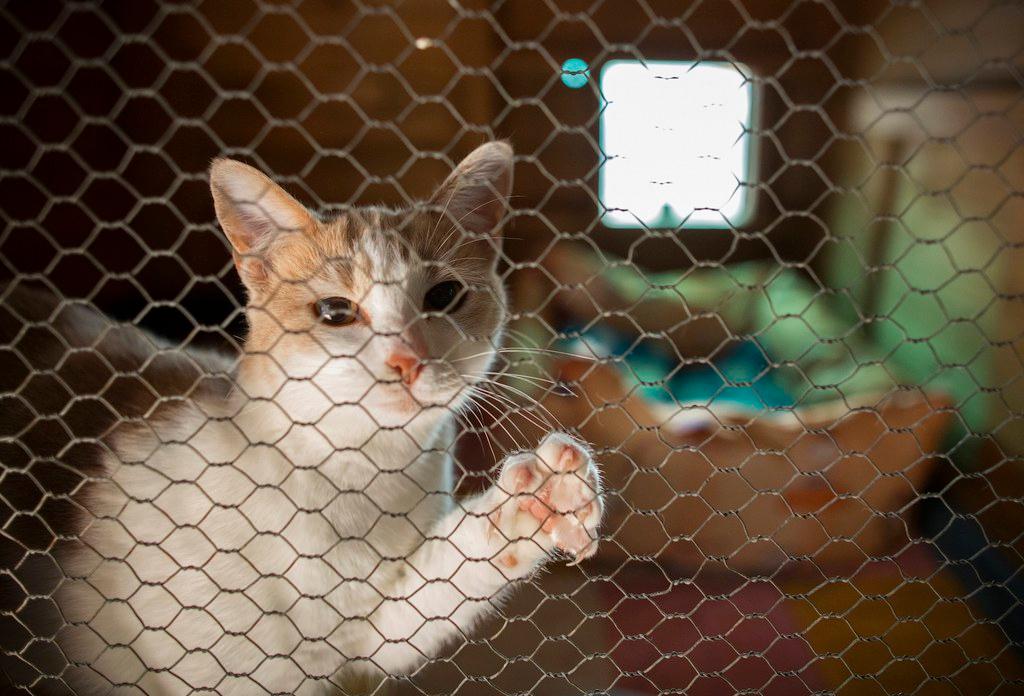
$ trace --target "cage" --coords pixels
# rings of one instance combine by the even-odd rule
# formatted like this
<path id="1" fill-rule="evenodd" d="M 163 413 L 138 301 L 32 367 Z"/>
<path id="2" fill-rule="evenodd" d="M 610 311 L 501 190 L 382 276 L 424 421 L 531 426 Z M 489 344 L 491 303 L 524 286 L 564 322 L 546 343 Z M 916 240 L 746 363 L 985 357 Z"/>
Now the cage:
<path id="1" fill-rule="evenodd" d="M 28 693 L 764 694 L 1017 693 L 1023 688 L 1024 322 L 1024 6 L 1013 0 L 288 0 L 70 2 L 9 0 L 0 4 L 0 639 L 5 690 Z"/>

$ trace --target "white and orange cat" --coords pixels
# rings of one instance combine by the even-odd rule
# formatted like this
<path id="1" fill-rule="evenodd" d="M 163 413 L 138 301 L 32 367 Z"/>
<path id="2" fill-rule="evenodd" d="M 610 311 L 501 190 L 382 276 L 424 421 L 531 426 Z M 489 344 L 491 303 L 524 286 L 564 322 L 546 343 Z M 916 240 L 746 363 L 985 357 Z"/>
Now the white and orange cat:
<path id="1" fill-rule="evenodd" d="M 557 552 L 579 560 L 595 552 L 602 508 L 598 472 L 585 445 L 554 431 L 535 450 L 506 458 L 494 486 L 464 501 L 454 497 L 452 456 L 457 417 L 494 361 L 503 332 L 505 294 L 495 268 L 511 182 L 512 152 L 506 143 L 494 142 L 479 147 L 461 163 L 428 204 L 404 210 L 356 209 L 329 219 L 317 217 L 259 171 L 226 158 L 213 163 L 210 175 L 217 216 L 235 252 L 236 265 L 247 288 L 249 333 L 238 367 L 206 353 L 179 353 L 172 359 L 209 373 L 230 373 L 230 390 L 201 388 L 162 402 L 108 434 L 101 474 L 84 497 L 93 516 L 77 545 L 60 562 L 67 577 L 55 595 L 67 624 L 56 636 L 71 665 L 62 677 L 78 691 L 161 694 L 329 693 L 352 675 L 406 674 L 451 641 L 467 635 L 514 579 L 527 577 Z M 66 333 L 85 346 L 113 324 L 78 308 L 64 318 Z M 137 331 L 112 350 L 146 355 L 154 346 Z"/>

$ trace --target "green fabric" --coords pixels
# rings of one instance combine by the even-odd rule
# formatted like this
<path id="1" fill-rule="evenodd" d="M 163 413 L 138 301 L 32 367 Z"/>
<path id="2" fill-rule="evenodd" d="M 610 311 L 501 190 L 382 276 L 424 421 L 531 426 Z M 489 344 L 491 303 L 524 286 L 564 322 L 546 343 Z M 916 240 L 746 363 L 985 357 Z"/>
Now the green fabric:
<path id="1" fill-rule="evenodd" d="M 1007 453 L 1024 453 L 1024 428 L 999 426 L 1013 416 L 1012 405 L 1022 389 L 1021 384 L 1002 384 L 997 361 L 1010 359 L 1010 371 L 1019 373 L 1019 364 L 998 343 L 1012 323 L 999 309 L 999 295 L 1010 269 L 996 221 L 987 218 L 987 211 L 978 210 L 978 219 L 971 219 L 967 211 L 954 208 L 948 194 L 922 194 L 920 186 L 899 177 L 885 184 L 895 188 L 892 217 L 877 219 L 851 193 L 837 203 L 833 243 L 824 263 L 825 281 L 880 317 L 873 335 L 874 349 L 909 382 L 950 395 L 962 419 L 949 438 L 952 447 L 969 433 L 994 433 Z M 868 270 L 869 247 L 876 233 L 883 239 L 874 269 Z M 963 164 L 937 161 L 928 165 L 934 171 L 955 171 Z M 963 448 L 957 454 L 962 467 L 971 468 L 974 455 Z M 874 297 L 875 308 L 864 306 Z"/>
<path id="2" fill-rule="evenodd" d="M 732 336 L 756 340 L 776 367 L 777 376 L 800 405 L 850 395 L 887 390 L 897 382 L 898 369 L 883 361 L 885 353 L 881 345 L 868 340 L 848 298 L 815 287 L 798 270 L 776 267 L 760 261 L 728 266 L 692 269 L 685 272 L 664 272 L 641 276 L 630 267 L 613 267 L 603 276 L 629 305 L 641 301 L 684 305 L 691 314 L 712 312 L 720 316 Z"/>

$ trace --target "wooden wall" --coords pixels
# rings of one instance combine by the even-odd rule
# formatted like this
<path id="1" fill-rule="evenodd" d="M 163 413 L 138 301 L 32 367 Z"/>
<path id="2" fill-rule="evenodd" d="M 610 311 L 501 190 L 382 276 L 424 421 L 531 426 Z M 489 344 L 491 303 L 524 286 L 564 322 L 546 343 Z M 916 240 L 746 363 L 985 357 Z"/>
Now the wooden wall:
<path id="1" fill-rule="evenodd" d="M 576 235 L 652 269 L 763 258 L 823 269 L 841 203 L 880 171 L 892 153 L 873 151 L 850 107 L 884 85 L 908 84 L 922 90 L 960 88 L 980 81 L 1020 88 L 1022 28 L 1019 7 L 949 0 L 894 6 L 881 0 L 833 3 L 787 0 L 677 2 L 666 0 L 463 2 L 354 2 L 334 0 L 258 4 L 250 0 L 212 0 L 183 4 L 139 0 L 68 6 L 54 0 L 12 0 L 0 11 L 0 168 L 0 212 L 4 221 L 1 273 L 40 272 L 71 296 L 87 296 L 122 317 L 138 317 L 166 334 L 183 337 L 201 325 L 227 324 L 227 335 L 238 335 L 239 284 L 214 221 L 203 173 L 213 157 L 230 153 L 260 165 L 317 208 L 368 202 L 397 203 L 424 195 L 458 158 L 486 137 L 509 137 L 517 151 L 516 214 L 508 249 L 513 260 L 534 261 L 557 236 Z M 599 223 L 597 121 L 601 101 L 594 85 L 570 91 L 559 80 L 560 65 L 568 57 L 582 57 L 596 71 L 611 58 L 734 60 L 750 67 L 757 90 L 755 216 L 745 228 L 658 234 L 606 229 Z"/>

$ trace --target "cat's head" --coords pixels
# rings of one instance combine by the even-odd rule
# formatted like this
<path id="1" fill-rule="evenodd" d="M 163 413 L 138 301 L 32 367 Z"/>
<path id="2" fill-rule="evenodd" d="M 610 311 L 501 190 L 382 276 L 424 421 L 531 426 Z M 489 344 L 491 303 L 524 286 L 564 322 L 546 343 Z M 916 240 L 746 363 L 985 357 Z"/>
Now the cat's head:
<path id="1" fill-rule="evenodd" d="M 506 143 L 491 142 L 474 150 L 443 183 L 428 203 L 403 210 L 353 209 L 329 218 L 315 215 L 257 169 L 229 159 L 216 160 L 211 169 L 211 184 L 217 216 L 234 250 L 235 263 L 248 292 L 249 334 L 239 375 L 240 386 L 252 396 L 275 400 L 298 419 L 315 418 L 330 405 L 351 405 L 385 426 L 401 426 L 422 412 L 458 409 L 493 360 L 504 322 L 505 293 L 495 268 L 500 246 L 500 230 L 511 186 L 512 150 Z"/>

